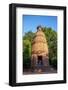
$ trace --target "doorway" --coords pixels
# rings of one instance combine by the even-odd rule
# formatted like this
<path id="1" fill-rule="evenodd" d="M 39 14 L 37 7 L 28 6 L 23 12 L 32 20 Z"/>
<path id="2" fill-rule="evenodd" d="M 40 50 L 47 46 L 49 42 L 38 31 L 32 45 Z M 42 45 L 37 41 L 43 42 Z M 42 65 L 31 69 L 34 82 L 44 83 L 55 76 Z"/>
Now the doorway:
<path id="1" fill-rule="evenodd" d="M 43 65 L 43 63 L 42 56 L 38 56 L 38 65 Z"/>

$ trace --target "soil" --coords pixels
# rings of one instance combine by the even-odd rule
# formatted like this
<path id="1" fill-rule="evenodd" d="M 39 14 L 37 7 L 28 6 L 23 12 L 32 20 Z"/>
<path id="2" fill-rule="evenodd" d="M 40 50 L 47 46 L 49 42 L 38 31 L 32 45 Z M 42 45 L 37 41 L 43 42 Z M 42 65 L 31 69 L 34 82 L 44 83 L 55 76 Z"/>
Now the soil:
<path id="1" fill-rule="evenodd" d="M 46 74 L 57 73 L 57 70 L 50 66 L 48 67 L 41 67 L 43 68 L 37 67 L 33 69 L 24 69 L 23 75 L 24 73 L 24 75 L 33 74 Z"/>

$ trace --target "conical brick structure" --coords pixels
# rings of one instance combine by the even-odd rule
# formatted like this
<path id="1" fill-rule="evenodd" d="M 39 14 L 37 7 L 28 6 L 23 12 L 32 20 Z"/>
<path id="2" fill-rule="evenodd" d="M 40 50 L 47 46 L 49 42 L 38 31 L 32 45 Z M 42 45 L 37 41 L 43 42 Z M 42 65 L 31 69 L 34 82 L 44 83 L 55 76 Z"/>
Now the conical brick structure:
<path id="1" fill-rule="evenodd" d="M 42 30 L 42 28 L 43 27 L 39 26 L 37 27 L 37 31 L 34 38 L 32 42 L 32 51 L 31 64 L 32 67 L 38 67 L 39 65 L 44 66 L 48 66 L 49 65 L 48 54 L 48 48 L 47 41 L 45 35 Z"/>

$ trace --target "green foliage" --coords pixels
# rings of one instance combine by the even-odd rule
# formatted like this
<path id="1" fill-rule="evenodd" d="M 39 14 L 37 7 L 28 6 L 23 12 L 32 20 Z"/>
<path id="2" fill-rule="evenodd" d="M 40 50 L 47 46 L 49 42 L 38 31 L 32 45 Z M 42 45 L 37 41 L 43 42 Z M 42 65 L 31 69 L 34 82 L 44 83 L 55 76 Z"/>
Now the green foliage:
<path id="1" fill-rule="evenodd" d="M 31 64 L 31 42 L 33 38 L 34 35 L 35 34 L 30 31 L 24 35 L 23 40 L 23 64 L 24 68 L 30 68 Z"/>
<path id="2" fill-rule="evenodd" d="M 30 31 L 26 33 L 25 34 L 23 38 L 24 39 L 26 39 L 30 41 L 31 42 L 35 34 L 31 31 Z"/>
<path id="3" fill-rule="evenodd" d="M 49 52 L 49 61 L 51 65 L 57 69 L 57 31 L 56 33 L 53 29 L 52 31 L 52 28 L 46 28 L 46 26 L 43 30 L 43 31 L 45 34 L 47 40 Z"/>

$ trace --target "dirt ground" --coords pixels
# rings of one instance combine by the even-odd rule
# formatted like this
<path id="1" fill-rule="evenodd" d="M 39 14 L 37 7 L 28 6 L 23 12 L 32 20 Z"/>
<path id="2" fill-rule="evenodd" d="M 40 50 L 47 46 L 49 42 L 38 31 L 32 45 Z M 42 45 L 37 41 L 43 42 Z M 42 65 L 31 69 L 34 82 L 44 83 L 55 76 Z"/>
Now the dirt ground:
<path id="1" fill-rule="evenodd" d="M 24 75 L 33 74 L 47 74 L 51 73 L 49 74 L 53 73 L 57 73 L 57 70 L 50 66 L 51 67 L 47 67 L 39 68 L 38 67 L 33 69 L 24 69 L 23 73 Z"/>

